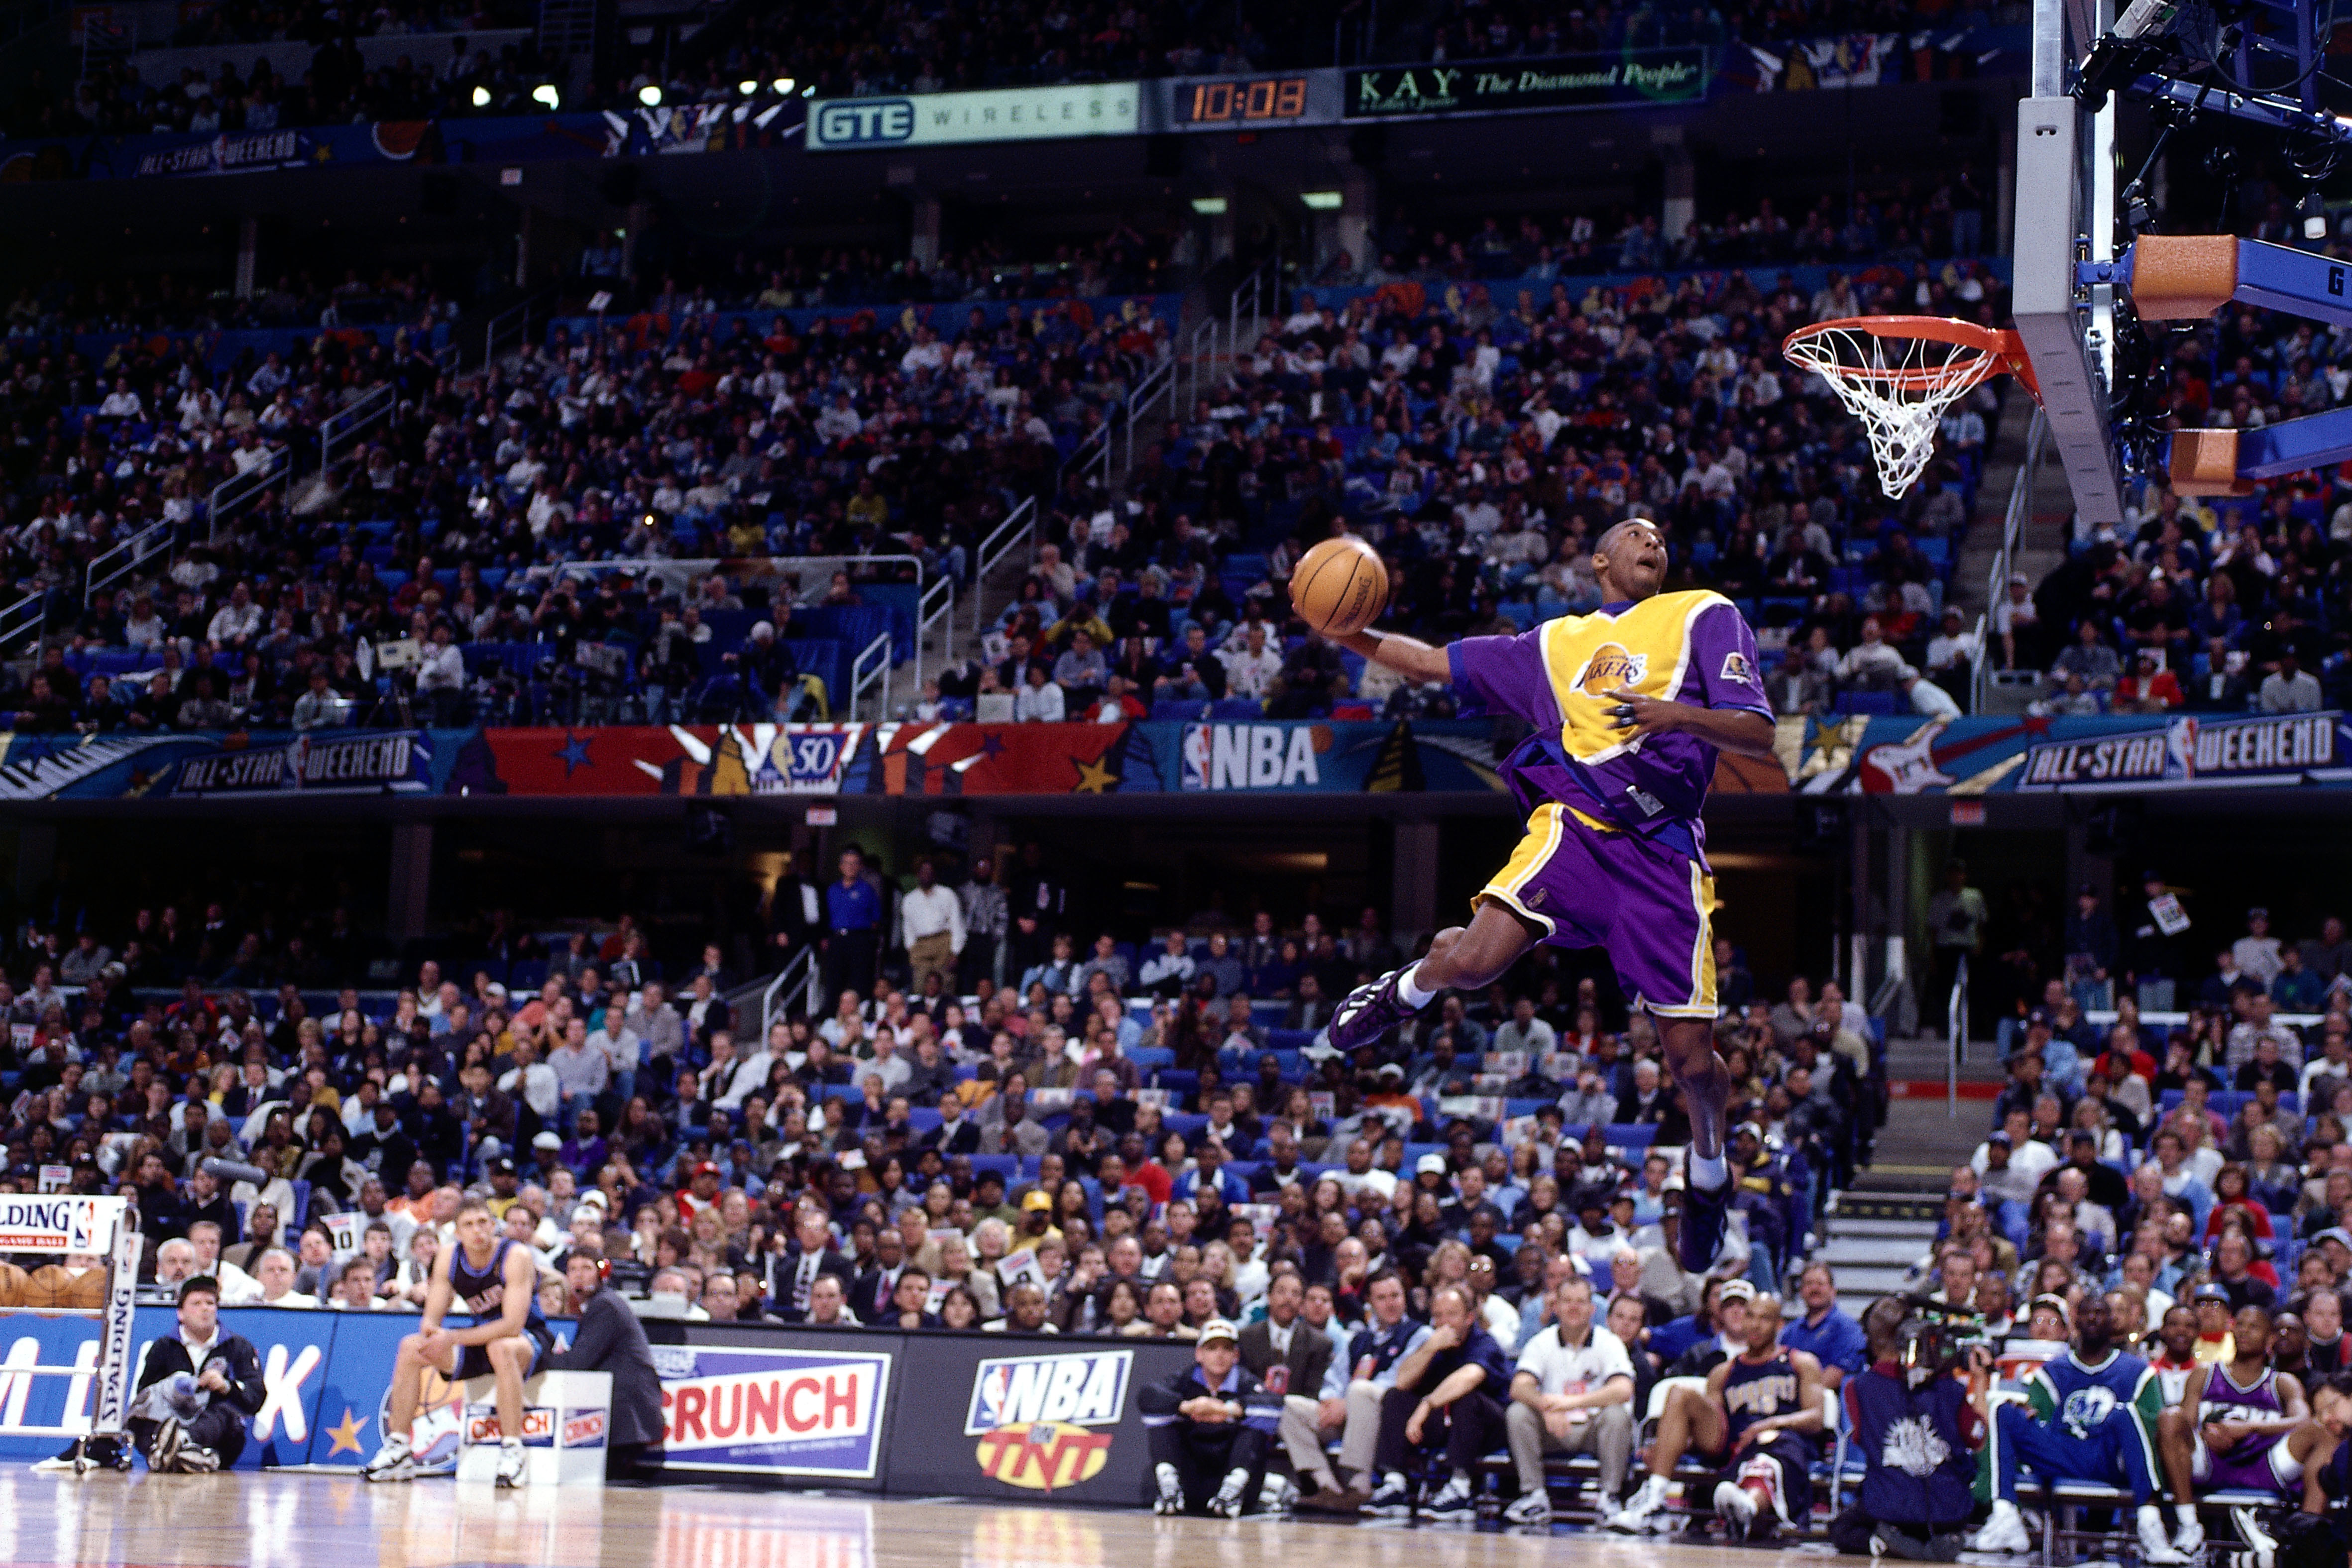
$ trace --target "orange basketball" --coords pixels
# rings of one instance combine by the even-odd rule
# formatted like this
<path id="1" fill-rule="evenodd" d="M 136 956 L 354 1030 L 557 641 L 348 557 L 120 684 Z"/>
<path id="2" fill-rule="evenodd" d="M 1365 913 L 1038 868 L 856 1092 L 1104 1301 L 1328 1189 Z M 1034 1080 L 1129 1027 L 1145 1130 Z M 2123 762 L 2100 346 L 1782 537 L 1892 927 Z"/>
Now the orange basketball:
<path id="1" fill-rule="evenodd" d="M 1388 584 L 1387 568 L 1376 551 L 1360 538 L 1343 534 L 1317 543 L 1297 563 L 1289 581 L 1294 609 L 1311 627 L 1328 637 L 1340 638 L 1354 635 L 1371 624 L 1385 606 Z"/>

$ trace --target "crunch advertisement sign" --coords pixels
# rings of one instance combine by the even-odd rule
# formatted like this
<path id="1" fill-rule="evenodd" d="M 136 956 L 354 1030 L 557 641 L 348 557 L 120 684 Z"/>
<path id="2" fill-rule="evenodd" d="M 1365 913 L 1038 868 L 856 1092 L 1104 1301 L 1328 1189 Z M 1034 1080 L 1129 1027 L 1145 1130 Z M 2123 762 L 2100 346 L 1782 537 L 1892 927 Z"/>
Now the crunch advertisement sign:
<path id="1" fill-rule="evenodd" d="M 663 1442 L 668 1468 L 874 1479 L 879 1465 L 881 1435 L 893 1358 L 887 1354 L 723 1346 L 656 1346 L 653 1352 L 662 1378 Z"/>

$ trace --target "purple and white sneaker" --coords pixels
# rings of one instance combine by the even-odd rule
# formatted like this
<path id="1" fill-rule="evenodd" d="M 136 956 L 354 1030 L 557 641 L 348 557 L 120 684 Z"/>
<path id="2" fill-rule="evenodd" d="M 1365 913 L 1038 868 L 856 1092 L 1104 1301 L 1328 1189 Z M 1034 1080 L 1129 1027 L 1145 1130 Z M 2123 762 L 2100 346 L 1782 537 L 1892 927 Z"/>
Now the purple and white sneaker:
<path id="1" fill-rule="evenodd" d="M 1330 1046 L 1343 1054 L 1373 1043 L 1389 1031 L 1414 1016 L 1421 1010 L 1408 1004 L 1401 994 L 1400 983 L 1409 965 L 1392 971 L 1348 993 L 1335 1010 L 1327 1033 Z"/>

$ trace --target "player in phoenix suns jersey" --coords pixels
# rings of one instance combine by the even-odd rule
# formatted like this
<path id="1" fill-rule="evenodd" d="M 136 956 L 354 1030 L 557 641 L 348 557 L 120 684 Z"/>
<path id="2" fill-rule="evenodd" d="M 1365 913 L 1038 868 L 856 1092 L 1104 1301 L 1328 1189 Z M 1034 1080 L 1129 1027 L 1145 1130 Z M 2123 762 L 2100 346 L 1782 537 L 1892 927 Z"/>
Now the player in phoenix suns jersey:
<path id="1" fill-rule="evenodd" d="M 1370 1043 L 1451 989 L 1483 990 L 1536 943 L 1606 949 L 1625 993 L 1656 1019 L 1667 1065 L 1684 1091 L 1693 1128 L 1679 1248 L 1684 1268 L 1703 1274 L 1720 1250 L 1731 1186 L 1725 1153 L 1728 1076 L 1712 1044 L 1717 1002 L 1710 917 L 1714 896 L 1700 815 L 1719 752 L 1769 759 L 1775 730 L 1750 629 L 1730 601 L 1710 591 L 1663 593 L 1669 552 L 1657 526 L 1637 518 L 1603 532 L 1591 562 L 1606 603 L 1592 614 L 1555 619 L 1521 635 L 1467 637 L 1441 648 L 1396 634 L 1369 631 L 1346 639 L 1348 647 L 1418 681 L 1450 683 L 1465 712 L 1510 713 L 1534 727 L 1501 769 L 1527 817 L 1526 836 L 1509 860 L 1474 900 L 1471 924 L 1439 931 L 1423 958 L 1350 993 L 1335 1011 L 1328 1039 L 1341 1052 Z"/>

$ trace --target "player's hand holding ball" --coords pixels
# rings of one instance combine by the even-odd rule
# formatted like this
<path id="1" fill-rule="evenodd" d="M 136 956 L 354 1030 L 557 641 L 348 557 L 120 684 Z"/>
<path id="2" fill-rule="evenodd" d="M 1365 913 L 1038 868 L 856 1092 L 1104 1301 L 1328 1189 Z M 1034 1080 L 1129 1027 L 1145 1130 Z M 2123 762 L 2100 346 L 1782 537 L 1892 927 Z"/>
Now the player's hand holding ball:
<path id="1" fill-rule="evenodd" d="M 1339 535 L 1314 545 L 1297 564 L 1288 582 L 1294 611 L 1316 632 L 1335 642 L 1353 636 L 1370 626 L 1385 607 L 1388 585 L 1387 567 L 1371 545 L 1351 535 Z"/>

